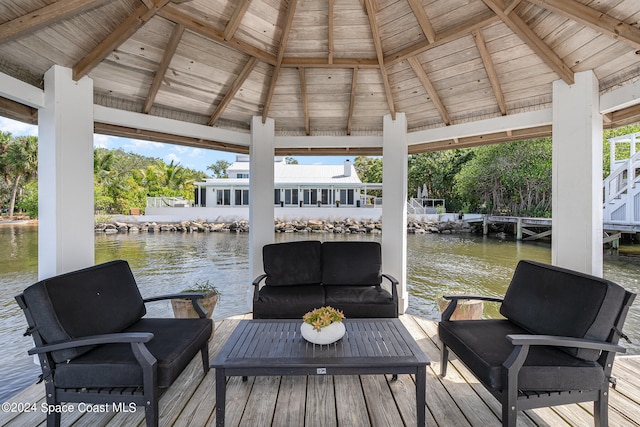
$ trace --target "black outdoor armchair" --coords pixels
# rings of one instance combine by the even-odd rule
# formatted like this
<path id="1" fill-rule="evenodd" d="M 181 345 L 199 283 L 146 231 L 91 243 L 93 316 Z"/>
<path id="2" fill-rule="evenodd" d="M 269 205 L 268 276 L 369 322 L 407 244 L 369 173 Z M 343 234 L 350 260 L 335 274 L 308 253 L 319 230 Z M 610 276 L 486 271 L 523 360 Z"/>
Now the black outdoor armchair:
<path id="1" fill-rule="evenodd" d="M 204 372 L 209 371 L 208 341 L 212 331 L 212 321 L 205 317 L 203 308 L 197 300 L 199 293 L 177 294 L 143 300 L 127 261 L 113 261 L 43 280 L 27 288 L 15 298 L 25 314 L 28 325 L 27 334 L 32 336 L 36 346 L 28 352 L 39 356 L 48 408 L 61 408 L 60 404 L 83 402 L 93 404 L 137 405 L 145 408 L 147 426 L 158 426 L 158 401 L 161 390 L 170 386 L 196 355 L 201 353 Z M 145 318 L 145 302 L 156 301 L 167 298 L 191 299 L 200 319 Z M 47 411 L 47 427 L 60 426 L 61 411 Z"/>
<path id="2" fill-rule="evenodd" d="M 444 296 L 452 301 L 442 315 L 438 330 L 441 343 L 441 376 L 446 376 L 450 349 L 502 404 L 502 426 L 515 426 L 518 411 L 534 408 L 593 401 L 595 426 L 602 427 L 608 426 L 608 400 L 609 384 L 616 384 L 611 375 L 615 354 L 626 350 L 618 344 L 620 337 L 627 337 L 621 332 L 628 310 L 636 296 L 613 282 L 561 268 L 530 261 L 520 261 L 505 295 L 504 299 L 464 295 Z M 450 321 L 458 300 L 479 299 L 501 302 L 500 311 L 505 319 L 491 319 Z"/>

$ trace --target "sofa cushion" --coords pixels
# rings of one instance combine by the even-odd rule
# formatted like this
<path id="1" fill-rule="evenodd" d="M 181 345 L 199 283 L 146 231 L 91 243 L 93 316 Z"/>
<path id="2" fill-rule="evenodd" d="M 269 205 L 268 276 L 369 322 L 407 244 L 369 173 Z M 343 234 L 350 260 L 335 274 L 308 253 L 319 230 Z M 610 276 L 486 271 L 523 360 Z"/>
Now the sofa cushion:
<path id="1" fill-rule="evenodd" d="M 127 261 L 113 261 L 43 280 L 29 287 L 23 292 L 24 298 L 36 323 L 39 327 L 39 332 L 46 343 L 53 343 L 86 336 L 119 332 L 138 321 L 146 313 L 143 301 Z M 53 352 L 52 357 L 57 362 L 72 359 L 92 349 L 88 346 Z"/>
<path id="2" fill-rule="evenodd" d="M 515 347 L 505 337 L 509 334 L 524 334 L 528 332 L 508 320 L 500 319 L 483 320 L 441 321 L 438 327 L 439 337 L 459 358 L 488 388 L 498 391 L 502 391 L 502 365 Z M 518 377 L 518 386 L 520 390 L 535 391 L 568 390 L 587 390 L 600 388 L 605 379 L 602 368 L 595 362 L 576 358 L 554 347 L 532 346 Z"/>
<path id="3" fill-rule="evenodd" d="M 259 293 L 258 300 L 253 302 L 253 318 L 262 319 L 276 318 L 301 319 L 304 314 L 314 309 L 325 305 L 324 291 L 322 286 L 314 285 L 297 285 L 293 286 L 265 286 L 260 289 Z"/>
<path id="4" fill-rule="evenodd" d="M 500 313 L 511 321 L 534 334 L 565 336 L 606 341 L 610 334 L 623 304 L 625 290 L 617 284 L 603 279 L 554 266 L 529 261 L 521 261 L 517 267 L 501 306 Z M 586 360 L 596 360 L 599 356 L 599 350 L 564 349 L 571 354 Z"/>
<path id="5" fill-rule="evenodd" d="M 325 293 L 325 301 L 326 305 L 342 310 L 347 318 L 389 318 L 398 317 L 397 306 L 390 293 L 378 285 L 370 286 L 329 285 L 323 286 Z"/>
<path id="6" fill-rule="evenodd" d="M 381 284 L 381 276 L 382 262 L 381 247 L 378 242 L 342 242 L 324 242 L 322 245 L 322 283 L 325 285 L 349 285 L 353 286 L 362 285 L 368 286 Z"/>
<path id="7" fill-rule="evenodd" d="M 150 332 L 154 334 L 154 338 L 146 344 L 149 351 L 157 360 L 158 387 L 168 387 L 173 382 L 207 342 L 212 332 L 212 323 L 210 319 L 202 319 L 144 318 L 122 332 Z M 67 388 L 86 387 L 135 387 L 143 385 L 142 369 L 134 357 L 130 344 L 110 344 L 99 346 L 67 363 L 61 363 L 56 366 L 55 381 L 57 387 Z"/>
<path id="8" fill-rule="evenodd" d="M 289 242 L 265 245 L 263 248 L 263 264 L 264 270 L 267 275 L 265 282 L 266 286 L 280 286 L 301 285 L 320 284 L 322 277 L 321 241 L 311 241 Z"/>

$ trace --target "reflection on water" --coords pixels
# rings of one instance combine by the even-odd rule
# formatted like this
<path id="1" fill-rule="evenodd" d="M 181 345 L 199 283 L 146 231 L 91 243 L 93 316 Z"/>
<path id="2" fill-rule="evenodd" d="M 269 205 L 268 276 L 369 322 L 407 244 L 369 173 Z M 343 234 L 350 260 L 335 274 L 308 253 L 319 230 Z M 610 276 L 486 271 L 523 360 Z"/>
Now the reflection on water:
<path id="1" fill-rule="evenodd" d="M 214 318 L 218 319 L 247 312 L 252 278 L 248 270 L 248 235 L 221 233 L 161 233 L 142 233 L 138 234 L 96 234 L 96 263 L 125 258 L 130 263 L 143 297 L 181 291 L 199 281 L 210 280 L 221 290 L 222 296 L 214 312 Z M 530 259 L 548 263 L 551 258 L 550 246 L 544 243 L 503 241 L 474 235 L 407 235 L 407 284 L 410 295 L 408 312 L 432 319 L 440 317 L 435 299 L 446 293 L 462 293 L 501 296 L 507 287 L 515 266 L 520 259 Z M 4 401 L 18 391 L 37 380 L 40 370 L 25 353 L 33 344 L 31 338 L 21 336 L 26 327 L 23 315 L 13 298 L 23 289 L 37 280 L 37 228 L 26 226 L 1 226 L 0 232 L 0 320 L 3 326 L 0 331 L 0 341 L 4 345 L 0 351 L 0 401 Z M 605 261 L 605 277 L 617 282 L 634 292 L 640 291 L 638 280 L 640 269 L 640 257 L 606 256 Z M 306 239 L 333 240 L 381 240 L 380 236 L 361 235 L 307 234 L 286 233 L 275 235 L 276 242 Z M 640 342 L 640 309 L 634 306 L 630 312 L 625 330 L 634 342 Z M 169 302 L 158 302 L 147 306 L 150 316 L 172 315 Z M 486 306 L 485 315 L 497 316 L 496 307 Z M 640 346 L 625 344 L 633 354 L 640 354 Z"/>

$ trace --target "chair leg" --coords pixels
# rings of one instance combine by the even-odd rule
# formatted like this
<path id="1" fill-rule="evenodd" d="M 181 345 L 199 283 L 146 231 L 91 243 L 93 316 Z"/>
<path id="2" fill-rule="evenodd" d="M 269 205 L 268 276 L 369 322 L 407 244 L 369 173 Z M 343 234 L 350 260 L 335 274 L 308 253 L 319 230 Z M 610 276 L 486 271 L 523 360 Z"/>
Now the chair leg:
<path id="1" fill-rule="evenodd" d="M 146 402 L 145 406 L 145 410 L 146 426 L 149 427 L 158 427 L 159 423 L 159 415 L 158 400 L 156 395 L 154 398 Z"/>
<path id="2" fill-rule="evenodd" d="M 47 427 L 60 427 L 61 419 L 61 413 L 57 411 L 52 411 L 47 414 L 46 423 Z"/>
<path id="3" fill-rule="evenodd" d="M 209 371 L 210 367 L 209 356 L 208 347 L 208 343 L 205 343 L 201 350 L 201 353 L 203 365 L 203 369 L 205 374 Z"/>
<path id="4" fill-rule="evenodd" d="M 507 398 L 503 398 L 502 407 L 502 427 L 516 427 L 517 417 L 517 409 L 516 402 L 511 402 L 511 399 Z"/>
<path id="5" fill-rule="evenodd" d="M 608 427 L 608 384 L 607 389 L 599 391 L 599 396 L 598 400 L 594 401 L 594 423 L 595 427 Z"/>
<path id="6" fill-rule="evenodd" d="M 441 378 L 446 376 L 447 368 L 448 361 L 449 351 L 447 347 L 444 343 L 442 343 L 441 352 L 441 365 L 440 374 Z"/>

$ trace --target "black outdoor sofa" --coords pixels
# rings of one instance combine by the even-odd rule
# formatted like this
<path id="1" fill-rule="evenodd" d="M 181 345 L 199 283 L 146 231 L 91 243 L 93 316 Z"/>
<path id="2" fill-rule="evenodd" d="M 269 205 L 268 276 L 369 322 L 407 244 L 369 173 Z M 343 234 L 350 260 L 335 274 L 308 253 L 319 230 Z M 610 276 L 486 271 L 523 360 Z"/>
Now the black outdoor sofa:
<path id="1" fill-rule="evenodd" d="M 594 401 L 594 418 L 596 427 L 608 426 L 608 398 L 609 384 L 616 384 L 611 375 L 615 354 L 626 350 L 617 344 L 620 337 L 625 337 L 621 330 L 635 295 L 610 281 L 561 268 L 530 261 L 520 261 L 503 299 L 465 295 L 444 296 L 452 301 L 442 315 L 438 328 L 439 337 L 442 343 L 441 376 L 445 377 L 450 349 L 502 404 L 502 426 L 515 426 L 518 411 L 535 408 L 581 402 Z M 459 300 L 478 299 L 501 302 L 500 312 L 505 319 L 449 320 Z"/>
<path id="2" fill-rule="evenodd" d="M 265 245 L 263 249 L 263 262 L 264 272 L 253 281 L 254 290 L 253 303 L 253 318 L 258 319 L 281 318 L 301 318 L 307 312 L 319 307 L 330 306 L 343 311 L 346 318 L 389 318 L 398 317 L 398 296 L 397 291 L 398 281 L 392 276 L 382 273 L 382 260 L 381 247 L 378 242 L 356 242 L 352 241 L 324 242 L 309 240 Z M 391 285 L 389 290 L 382 287 L 383 278 Z M 264 279 L 264 286 L 259 286 Z"/>
<path id="3" fill-rule="evenodd" d="M 37 346 L 28 352 L 39 356 L 45 388 L 47 407 L 60 408 L 63 403 L 85 402 L 92 404 L 112 404 L 144 406 L 147 426 L 158 426 L 158 401 L 160 390 L 169 387 L 196 355 L 201 352 L 204 373 L 209 371 L 208 340 L 212 333 L 212 323 L 197 300 L 202 294 L 194 293 L 169 295 L 146 299 L 142 298 L 127 261 L 113 261 L 43 280 L 27 288 L 15 298 L 25 314 L 28 325 L 27 335 L 31 335 Z M 200 319 L 145 318 L 145 303 L 170 298 L 191 299 Z M 61 411 L 47 411 L 47 427 L 60 426 Z"/>

